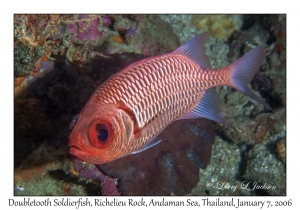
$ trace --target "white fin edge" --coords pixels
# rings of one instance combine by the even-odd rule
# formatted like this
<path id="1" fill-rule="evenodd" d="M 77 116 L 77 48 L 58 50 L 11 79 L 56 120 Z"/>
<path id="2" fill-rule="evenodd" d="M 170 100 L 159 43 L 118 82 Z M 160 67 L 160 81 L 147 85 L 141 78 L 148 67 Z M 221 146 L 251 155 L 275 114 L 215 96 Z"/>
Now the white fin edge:
<path id="1" fill-rule="evenodd" d="M 153 147 L 154 146 L 155 146 L 161 142 L 161 140 L 156 140 L 156 138 L 155 138 L 148 143 L 143 146 L 139 149 L 131 153 L 132 154 L 136 154 L 144 151 L 148 149 Z"/>

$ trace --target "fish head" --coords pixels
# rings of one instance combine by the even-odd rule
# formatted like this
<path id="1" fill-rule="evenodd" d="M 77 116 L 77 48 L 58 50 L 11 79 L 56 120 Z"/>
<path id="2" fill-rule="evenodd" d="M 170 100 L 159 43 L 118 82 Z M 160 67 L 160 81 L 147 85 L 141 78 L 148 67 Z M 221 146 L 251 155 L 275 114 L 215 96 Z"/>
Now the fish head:
<path id="1" fill-rule="evenodd" d="M 128 114 L 122 109 L 113 104 L 108 104 L 98 107 L 91 105 L 87 105 L 80 114 L 78 119 L 70 135 L 69 144 L 70 148 L 70 153 L 86 162 L 94 164 L 101 164 L 106 163 L 127 155 L 128 151 L 126 150 L 128 143 L 132 137 L 134 125 L 133 121 Z"/>

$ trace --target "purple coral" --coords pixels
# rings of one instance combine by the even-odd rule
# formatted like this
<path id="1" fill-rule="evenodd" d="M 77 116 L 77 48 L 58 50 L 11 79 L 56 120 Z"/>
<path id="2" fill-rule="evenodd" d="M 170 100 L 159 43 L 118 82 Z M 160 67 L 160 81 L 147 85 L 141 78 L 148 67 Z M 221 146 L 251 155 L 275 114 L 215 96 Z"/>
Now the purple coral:
<path id="1" fill-rule="evenodd" d="M 85 41 L 90 40 L 94 41 L 103 36 L 103 31 L 98 31 L 99 19 L 97 18 L 93 19 L 91 19 L 90 18 L 89 23 L 85 20 L 80 21 L 80 20 L 76 23 L 72 23 L 68 25 L 68 31 L 74 34 L 73 39 L 76 40 L 81 40 Z M 86 15 L 81 15 L 79 19 L 84 19 L 83 18 L 87 19 L 90 17 Z"/>
<path id="2" fill-rule="evenodd" d="M 76 158 L 73 159 L 73 160 L 75 167 L 75 168 L 83 178 L 91 179 L 95 181 L 99 181 L 104 184 L 102 186 L 102 191 L 103 195 L 120 195 L 120 194 L 117 189 L 117 180 L 104 175 L 97 167 L 96 165 L 85 163 L 80 160 Z"/>
<path id="3" fill-rule="evenodd" d="M 130 28 L 126 31 L 125 36 L 130 36 L 134 35 L 137 31 L 137 27 L 135 26 L 130 26 Z"/>
<path id="4" fill-rule="evenodd" d="M 105 27 L 109 27 L 110 26 L 112 22 L 111 18 L 107 16 L 103 16 L 102 19 L 102 26 Z"/>

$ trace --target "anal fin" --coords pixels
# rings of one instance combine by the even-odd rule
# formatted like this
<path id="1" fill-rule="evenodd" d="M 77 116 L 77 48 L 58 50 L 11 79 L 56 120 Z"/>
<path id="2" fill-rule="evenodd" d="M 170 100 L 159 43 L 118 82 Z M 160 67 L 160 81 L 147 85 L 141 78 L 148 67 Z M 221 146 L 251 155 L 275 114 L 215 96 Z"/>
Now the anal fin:
<path id="1" fill-rule="evenodd" d="M 220 123 L 226 125 L 227 123 L 223 116 L 221 105 L 222 104 L 221 100 L 219 96 L 214 89 L 209 89 L 207 90 L 206 90 L 204 95 L 201 99 L 198 105 L 192 110 L 188 113 L 181 117 L 180 119 L 185 119 L 204 118 L 209 119 Z"/>

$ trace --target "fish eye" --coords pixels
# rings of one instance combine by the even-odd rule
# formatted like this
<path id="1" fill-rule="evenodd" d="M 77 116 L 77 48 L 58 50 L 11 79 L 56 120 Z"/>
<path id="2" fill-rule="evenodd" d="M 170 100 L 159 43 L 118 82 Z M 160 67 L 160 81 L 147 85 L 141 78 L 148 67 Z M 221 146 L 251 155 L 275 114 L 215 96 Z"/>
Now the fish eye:
<path id="1" fill-rule="evenodd" d="M 95 147 L 102 147 L 105 145 L 112 139 L 113 135 L 111 125 L 110 123 L 102 120 L 98 121 L 97 121 L 91 124 L 89 128 L 88 135 L 91 142 Z"/>
<path id="2" fill-rule="evenodd" d="M 108 133 L 107 129 L 103 128 L 101 128 L 98 132 L 98 140 L 102 142 L 105 142 L 108 138 L 109 133 Z"/>
<path id="3" fill-rule="evenodd" d="M 101 147 L 107 144 L 108 142 L 112 137 L 111 126 L 108 122 L 103 121 L 97 122 L 92 124 L 92 125 L 90 128 L 90 137 L 89 137 L 94 145 L 97 147 Z"/>

